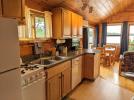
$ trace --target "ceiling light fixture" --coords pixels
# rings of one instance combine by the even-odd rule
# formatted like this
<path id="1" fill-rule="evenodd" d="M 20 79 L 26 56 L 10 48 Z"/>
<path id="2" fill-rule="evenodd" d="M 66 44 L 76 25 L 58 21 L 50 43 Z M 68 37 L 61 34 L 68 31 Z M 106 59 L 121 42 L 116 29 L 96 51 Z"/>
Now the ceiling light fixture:
<path id="1" fill-rule="evenodd" d="M 87 9 L 85 8 L 88 8 L 90 14 L 91 13 L 93 12 L 93 7 L 89 5 L 89 1 L 91 0 L 81 0 L 83 5 L 81 8 L 83 11 Z"/>

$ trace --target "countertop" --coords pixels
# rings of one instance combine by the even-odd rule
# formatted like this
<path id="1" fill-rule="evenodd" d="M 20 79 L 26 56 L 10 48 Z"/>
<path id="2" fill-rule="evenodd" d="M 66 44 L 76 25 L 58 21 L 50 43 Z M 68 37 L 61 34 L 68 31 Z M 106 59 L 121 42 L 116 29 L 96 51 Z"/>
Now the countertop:
<path id="1" fill-rule="evenodd" d="M 83 50 L 79 50 L 74 52 L 68 52 L 68 54 L 66 55 L 61 55 L 66 57 L 65 58 L 61 60 L 57 61 L 56 61 L 53 63 L 48 65 L 44 65 L 44 69 L 48 69 L 55 66 L 56 65 L 57 65 L 66 61 L 71 60 L 79 56 L 86 54 L 90 54 L 94 55 L 100 52 L 99 50 L 91 49 L 81 49 Z"/>

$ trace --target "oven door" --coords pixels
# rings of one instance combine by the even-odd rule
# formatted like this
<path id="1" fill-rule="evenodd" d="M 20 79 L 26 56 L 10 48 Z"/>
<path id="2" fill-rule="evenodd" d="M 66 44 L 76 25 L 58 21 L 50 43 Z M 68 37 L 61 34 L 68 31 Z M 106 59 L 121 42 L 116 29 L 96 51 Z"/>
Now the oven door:
<path id="1" fill-rule="evenodd" d="M 46 100 L 46 89 L 45 78 L 44 77 L 40 79 L 36 81 L 35 81 L 28 85 L 23 87 L 22 90 L 22 95 L 23 99 L 21 100 Z"/>

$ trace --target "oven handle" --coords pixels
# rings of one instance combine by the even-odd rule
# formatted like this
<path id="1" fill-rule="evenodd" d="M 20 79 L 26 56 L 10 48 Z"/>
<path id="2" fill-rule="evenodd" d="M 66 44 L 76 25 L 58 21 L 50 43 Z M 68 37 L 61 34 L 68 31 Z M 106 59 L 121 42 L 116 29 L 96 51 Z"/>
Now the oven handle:
<path id="1" fill-rule="evenodd" d="M 26 88 L 38 82 L 43 80 L 46 81 L 46 77 L 45 76 L 41 78 L 28 84 L 28 85 L 23 86 L 22 89 Z"/>

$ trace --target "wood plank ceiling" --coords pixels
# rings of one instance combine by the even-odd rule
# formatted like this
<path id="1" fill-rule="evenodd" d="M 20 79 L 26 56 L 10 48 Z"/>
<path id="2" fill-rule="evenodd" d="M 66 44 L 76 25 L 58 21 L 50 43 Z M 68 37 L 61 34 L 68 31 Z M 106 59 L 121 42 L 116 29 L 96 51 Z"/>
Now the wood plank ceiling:
<path id="1" fill-rule="evenodd" d="M 51 9 L 58 6 L 62 6 L 70 9 L 84 16 L 85 19 L 89 21 L 90 24 L 96 24 L 100 22 L 101 22 L 108 17 L 117 13 L 124 10 L 126 8 L 130 5 L 132 5 L 134 2 L 134 0 L 89 0 L 88 6 L 93 7 L 93 11 L 89 13 L 89 9 L 88 8 L 84 10 L 81 9 L 81 8 L 83 5 L 82 0 L 32 0 L 35 1 L 42 5 L 44 4 L 45 6 L 48 5 L 49 9 Z"/>

